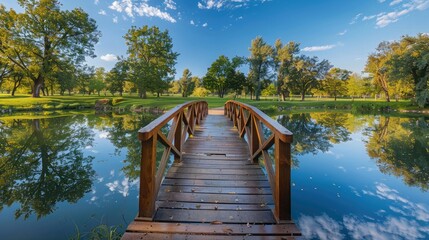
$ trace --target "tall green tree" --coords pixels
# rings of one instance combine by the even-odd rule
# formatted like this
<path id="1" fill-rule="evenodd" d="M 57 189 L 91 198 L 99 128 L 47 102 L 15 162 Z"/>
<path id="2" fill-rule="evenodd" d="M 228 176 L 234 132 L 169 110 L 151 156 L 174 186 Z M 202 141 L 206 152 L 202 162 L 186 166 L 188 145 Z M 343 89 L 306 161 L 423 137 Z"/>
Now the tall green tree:
<path id="1" fill-rule="evenodd" d="M 314 88 L 318 86 L 320 80 L 324 79 L 328 71 L 332 67 L 329 62 L 330 61 L 325 60 L 319 61 L 317 57 L 310 57 L 302 55 L 297 58 L 289 68 L 287 77 L 288 79 L 288 83 L 292 91 L 300 94 L 302 102 L 305 98 L 305 95 L 311 91 Z"/>
<path id="2" fill-rule="evenodd" d="M 66 59 L 76 63 L 83 62 L 86 56 L 95 57 L 94 52 L 94 46 L 98 41 L 100 33 L 97 29 L 95 20 L 91 19 L 82 9 L 78 8 L 71 10 L 60 10 L 60 1 L 54 0 L 18 0 L 19 5 L 23 8 L 23 12 L 19 13 L 12 9 L 6 10 L 4 6 L 0 4 L 0 54 L 10 62 L 18 66 L 33 82 L 33 97 L 38 97 L 46 79 L 52 74 L 54 66 L 60 61 Z"/>
<path id="3" fill-rule="evenodd" d="M 290 79 L 288 76 L 289 75 L 289 71 L 296 57 L 299 52 L 299 43 L 290 42 L 284 46 L 280 39 L 277 39 L 275 43 L 273 55 L 274 64 L 276 72 L 277 78 L 277 92 L 281 95 L 283 100 L 286 100 L 290 93 L 290 87 L 288 83 Z"/>
<path id="4" fill-rule="evenodd" d="M 250 57 L 248 58 L 249 68 L 250 66 L 249 72 L 250 80 L 253 85 L 255 85 L 255 94 L 256 100 L 260 100 L 261 90 L 262 90 L 261 83 L 262 80 L 271 78 L 270 73 L 270 67 L 272 64 L 272 56 L 274 51 L 272 47 L 265 42 L 262 37 L 257 36 L 251 43 L 251 47 L 249 48 L 250 52 Z"/>
<path id="5" fill-rule="evenodd" d="M 335 101 L 336 101 L 338 96 L 341 95 L 345 95 L 347 92 L 347 81 L 350 77 L 351 72 L 350 71 L 338 68 L 331 68 L 328 73 L 326 77 L 322 82 L 322 87 L 323 91 L 327 93 L 328 95 L 333 96 Z"/>
<path id="6" fill-rule="evenodd" d="M 181 93 L 182 97 L 188 97 L 189 93 L 189 89 L 192 82 L 191 83 L 192 78 L 192 74 L 188 68 L 184 69 L 181 79 L 179 81 Z"/>
<path id="7" fill-rule="evenodd" d="M 391 76 L 396 80 L 412 79 L 413 84 L 415 89 L 416 101 L 419 106 L 422 107 L 429 105 L 429 36 L 426 34 L 420 34 L 415 37 L 405 36 L 398 42 L 392 45 L 393 51 L 393 55 L 391 59 L 388 63 L 391 67 Z"/>
<path id="8" fill-rule="evenodd" d="M 356 74 L 352 74 L 347 82 L 347 91 L 348 95 L 352 97 L 352 99 L 353 101 L 355 97 L 361 97 L 364 93 L 365 95 L 365 82 L 363 78 L 360 75 Z"/>
<path id="9" fill-rule="evenodd" d="M 122 96 L 124 91 L 126 81 L 129 81 L 129 73 L 130 67 L 128 62 L 124 59 L 119 59 L 119 60 L 106 76 L 106 80 L 108 87 L 107 87 L 113 96 L 115 92 L 119 92 L 119 95 Z"/>
<path id="10" fill-rule="evenodd" d="M 167 30 L 162 31 L 157 27 L 144 26 L 140 28 L 132 27 L 124 37 L 128 48 L 128 61 L 130 65 L 131 79 L 135 84 L 141 98 L 147 98 L 147 91 L 151 91 L 159 93 L 163 90 L 167 90 L 169 86 L 168 82 L 171 80 L 175 72 L 175 66 L 178 53 L 172 51 L 173 46 L 171 37 L 169 35 Z"/>
<path id="11" fill-rule="evenodd" d="M 368 57 L 367 62 L 364 70 L 372 75 L 374 85 L 379 86 L 384 93 L 386 97 L 386 101 L 390 103 L 389 84 L 389 66 L 387 63 L 390 59 L 392 54 L 392 50 L 390 42 L 381 42 L 377 48 L 375 53 L 372 54 Z"/>

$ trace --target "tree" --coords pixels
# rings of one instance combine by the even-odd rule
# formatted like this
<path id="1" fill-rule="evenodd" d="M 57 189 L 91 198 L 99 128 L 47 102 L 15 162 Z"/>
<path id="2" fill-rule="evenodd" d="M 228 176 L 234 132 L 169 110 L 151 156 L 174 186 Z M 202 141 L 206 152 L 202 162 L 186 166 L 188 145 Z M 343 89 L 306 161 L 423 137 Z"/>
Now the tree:
<path id="1" fill-rule="evenodd" d="M 322 88 L 328 95 L 333 96 L 335 101 L 337 100 L 337 96 L 340 95 L 345 95 L 347 92 L 347 81 L 350 77 L 350 71 L 338 68 L 331 68 L 328 73 L 326 77 L 322 82 Z"/>
<path id="2" fill-rule="evenodd" d="M 191 85 L 191 78 L 192 74 L 189 69 L 185 69 L 183 72 L 182 77 L 179 81 L 182 97 L 187 97 L 189 94 L 189 90 L 187 89 L 191 86 L 188 85 Z"/>
<path id="3" fill-rule="evenodd" d="M 89 89 L 89 93 L 97 92 L 98 96 L 100 96 L 100 92 L 106 87 L 105 80 L 106 76 L 105 69 L 102 67 L 100 67 L 95 69 L 95 72 L 93 76 L 89 81 L 88 87 Z"/>
<path id="4" fill-rule="evenodd" d="M 115 63 L 115 65 L 110 71 L 107 75 L 106 80 L 108 87 L 109 91 L 114 95 L 115 92 L 119 92 L 119 95 L 122 96 L 124 91 L 126 81 L 130 80 L 129 79 L 129 75 L 128 77 L 130 67 L 128 62 L 124 59 L 119 59 L 119 61 Z"/>
<path id="5" fill-rule="evenodd" d="M 18 3 L 24 10 L 21 14 L 12 9 L 7 11 L 3 5 L 0 5 L 0 54 L 7 58 L 9 62 L 14 64 L 22 70 L 33 82 L 33 97 L 38 97 L 45 81 L 53 72 L 53 68 L 59 61 L 67 59 L 76 63 L 84 61 L 86 56 L 95 57 L 94 52 L 94 46 L 98 41 L 100 34 L 94 20 L 88 17 L 88 14 L 79 8 L 62 11 L 60 8 L 60 2 L 56 0 L 45 0 L 41 1 L 31 0 L 19 0 Z"/>
<path id="6" fill-rule="evenodd" d="M 389 80 L 389 67 L 387 63 L 391 57 L 391 44 L 388 42 L 381 42 L 377 48 L 375 53 L 371 54 L 368 59 L 364 70 L 372 75 L 374 84 L 381 88 L 386 96 L 386 101 L 390 103 L 389 86 L 388 82 Z"/>
<path id="7" fill-rule="evenodd" d="M 347 91 L 350 96 L 351 96 L 353 101 L 354 101 L 355 96 L 360 97 L 364 94 L 365 94 L 365 82 L 363 78 L 357 74 L 352 74 L 347 82 Z"/>
<path id="8" fill-rule="evenodd" d="M 318 85 L 319 81 L 320 80 L 324 79 L 328 71 L 332 67 L 329 62 L 330 61 L 325 60 L 319 61 L 317 57 L 310 57 L 302 55 L 297 58 L 289 68 L 288 72 L 287 81 L 292 91 L 300 94 L 302 102 L 305 98 L 305 94 L 310 92 L 314 88 Z"/>
<path id="9" fill-rule="evenodd" d="M 272 47 L 265 43 L 262 37 L 256 37 L 251 43 L 251 47 L 249 48 L 250 52 L 250 56 L 248 60 L 250 68 L 249 70 L 249 74 L 251 82 L 256 86 L 255 90 L 255 94 L 256 100 L 260 100 L 261 89 L 261 82 L 262 80 L 271 78 L 269 70 L 272 63 L 271 57 L 274 51 Z"/>
<path id="10" fill-rule="evenodd" d="M 268 96 L 272 96 L 276 94 L 277 92 L 277 90 L 274 84 L 272 83 L 268 85 L 269 86 L 265 88 L 262 92 L 262 96 L 266 97 Z"/>
<path id="11" fill-rule="evenodd" d="M 243 77 L 237 69 L 244 61 L 239 57 L 235 57 L 230 60 L 227 56 L 221 55 L 218 59 L 214 61 L 210 67 L 209 67 L 205 77 L 203 79 L 203 85 L 209 90 L 213 92 L 217 92 L 219 97 L 222 99 L 228 90 L 232 89 L 237 92 L 238 90 L 242 88 L 244 82 Z"/>
<path id="12" fill-rule="evenodd" d="M 162 90 L 166 90 L 169 86 L 168 81 L 170 81 L 175 72 L 175 68 L 174 68 L 178 54 L 172 50 L 173 44 L 167 30 L 161 31 L 156 27 L 144 26 L 140 28 L 132 27 L 124 37 L 128 48 L 128 61 L 130 65 L 131 79 L 135 84 L 141 98 L 146 98 L 146 91 L 153 91 L 159 94 Z"/>
<path id="13" fill-rule="evenodd" d="M 417 104 L 422 107 L 429 105 L 429 36 L 426 34 L 420 34 L 415 37 L 405 36 L 398 42 L 392 44 L 393 54 L 392 59 L 387 63 L 392 67 L 391 76 L 396 80 L 412 79 L 414 87 Z"/>
<path id="14" fill-rule="evenodd" d="M 289 96 L 290 92 L 290 87 L 288 83 L 290 79 L 288 76 L 290 67 L 291 67 L 295 59 L 295 55 L 299 53 L 299 43 L 291 42 L 285 45 L 283 45 L 280 39 L 276 39 L 273 55 L 274 65 L 276 70 L 277 76 L 277 90 L 279 94 L 281 94 L 283 101 Z"/>

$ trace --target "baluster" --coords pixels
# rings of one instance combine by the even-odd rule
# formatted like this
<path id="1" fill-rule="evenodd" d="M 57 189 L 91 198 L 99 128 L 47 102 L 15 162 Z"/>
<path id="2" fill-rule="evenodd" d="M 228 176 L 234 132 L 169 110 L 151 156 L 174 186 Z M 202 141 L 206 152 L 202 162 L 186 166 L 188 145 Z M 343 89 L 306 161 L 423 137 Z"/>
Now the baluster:
<path id="1" fill-rule="evenodd" d="M 156 186 L 155 187 L 156 179 L 155 180 L 156 172 L 156 153 L 157 135 L 156 133 L 147 139 L 141 140 L 142 146 L 141 162 L 140 175 L 140 183 L 139 206 L 139 217 L 146 218 L 152 220 L 154 215 L 155 208 Z"/>
<path id="2" fill-rule="evenodd" d="M 275 199 L 275 216 L 278 222 L 285 220 L 291 220 L 291 186 L 290 182 L 291 176 L 291 147 L 289 142 L 282 141 L 276 133 L 275 140 Z"/>

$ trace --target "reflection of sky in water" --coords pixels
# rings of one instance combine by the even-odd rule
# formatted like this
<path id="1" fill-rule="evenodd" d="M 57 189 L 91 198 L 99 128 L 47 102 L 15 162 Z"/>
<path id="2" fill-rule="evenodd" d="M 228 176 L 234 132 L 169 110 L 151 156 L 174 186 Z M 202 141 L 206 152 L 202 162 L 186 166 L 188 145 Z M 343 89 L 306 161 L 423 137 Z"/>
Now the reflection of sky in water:
<path id="1" fill-rule="evenodd" d="M 405 185 L 401 179 L 391 175 L 381 173 L 375 161 L 368 157 L 365 146 L 368 137 L 358 131 L 350 135 L 352 140 L 336 144 L 325 153 L 319 151 L 316 155 L 306 154 L 298 157 L 299 167 L 292 170 L 292 199 L 293 217 L 305 237 L 311 239 L 429 239 L 429 194 L 417 188 Z"/>

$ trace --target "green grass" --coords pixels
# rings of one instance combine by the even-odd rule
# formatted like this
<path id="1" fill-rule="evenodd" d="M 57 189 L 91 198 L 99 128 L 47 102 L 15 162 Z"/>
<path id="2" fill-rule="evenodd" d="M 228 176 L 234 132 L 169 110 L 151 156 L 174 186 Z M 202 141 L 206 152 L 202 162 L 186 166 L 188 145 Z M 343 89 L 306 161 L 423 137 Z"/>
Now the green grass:
<path id="1" fill-rule="evenodd" d="M 83 96 L 79 95 L 67 96 L 53 96 L 34 98 L 28 95 L 20 95 L 13 97 L 4 94 L 0 94 L 0 110 L 12 108 L 13 112 L 22 111 L 33 111 L 44 112 L 66 110 L 93 109 L 97 100 L 102 99 L 111 99 L 113 103 L 114 108 L 128 109 L 145 108 L 155 108 L 167 110 L 185 102 L 195 100 L 205 100 L 209 103 L 209 108 L 222 107 L 226 101 L 232 99 L 230 96 L 222 99 L 217 97 L 195 98 L 193 97 L 183 98 L 179 96 L 162 96 L 158 98 L 154 96 L 150 96 L 146 99 L 142 99 L 135 96 L 125 96 L 121 97 L 117 96 Z M 424 109 L 420 109 L 409 101 L 390 102 L 386 102 L 382 99 L 377 100 L 371 99 L 356 99 L 353 101 L 350 99 L 339 99 L 335 101 L 332 99 L 326 99 L 308 98 L 304 101 L 301 101 L 297 98 L 282 102 L 262 97 L 260 101 L 253 101 L 247 98 L 240 98 L 236 100 L 255 106 L 268 113 L 272 112 L 314 109 L 336 109 L 360 112 L 371 111 L 384 111 L 388 109 L 401 111 L 406 110 L 417 110 L 421 112 L 429 112 L 428 108 Z"/>

